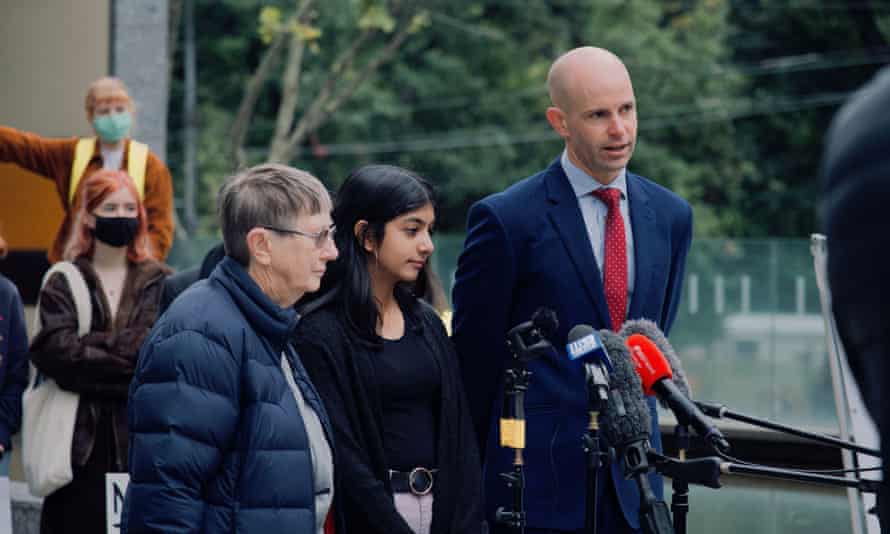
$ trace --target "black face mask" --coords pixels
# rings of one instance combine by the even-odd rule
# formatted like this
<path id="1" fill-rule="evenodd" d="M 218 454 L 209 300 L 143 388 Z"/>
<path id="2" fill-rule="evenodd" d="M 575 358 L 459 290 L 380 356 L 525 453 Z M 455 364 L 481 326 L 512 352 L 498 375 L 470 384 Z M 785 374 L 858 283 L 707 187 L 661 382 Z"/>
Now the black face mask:
<path id="1" fill-rule="evenodd" d="M 131 243 L 135 237 L 139 224 L 138 218 L 134 217 L 109 217 L 95 216 L 96 224 L 94 231 L 94 236 L 100 241 L 112 247 L 122 247 Z"/>

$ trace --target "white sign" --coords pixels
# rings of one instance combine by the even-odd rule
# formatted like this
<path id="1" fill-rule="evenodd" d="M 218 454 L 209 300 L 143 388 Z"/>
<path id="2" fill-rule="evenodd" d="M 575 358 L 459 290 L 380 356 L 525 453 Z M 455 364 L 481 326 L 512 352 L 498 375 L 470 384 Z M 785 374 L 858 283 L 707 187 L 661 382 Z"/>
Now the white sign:
<path id="1" fill-rule="evenodd" d="M 129 482 L 129 473 L 106 473 L 105 477 L 106 497 L 106 510 L 107 534 L 120 534 L 121 520 L 123 508 L 124 498 Z"/>
<path id="2" fill-rule="evenodd" d="M 0 476 L 0 533 L 5 534 L 12 534 L 12 520 L 11 513 L 10 490 L 10 479 L 6 476 Z"/>

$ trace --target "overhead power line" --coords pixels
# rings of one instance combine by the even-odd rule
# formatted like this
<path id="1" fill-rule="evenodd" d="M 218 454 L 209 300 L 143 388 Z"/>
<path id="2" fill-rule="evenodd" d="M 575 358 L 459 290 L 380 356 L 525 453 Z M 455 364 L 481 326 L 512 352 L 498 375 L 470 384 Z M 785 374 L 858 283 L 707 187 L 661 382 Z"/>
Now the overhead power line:
<path id="1" fill-rule="evenodd" d="M 736 75 L 752 79 L 761 76 L 780 74 L 809 72 L 862 66 L 886 64 L 890 63 L 890 46 L 871 49 L 860 49 L 822 53 L 814 52 L 766 58 L 753 62 L 721 65 L 717 64 L 702 69 L 701 76 L 723 76 Z M 398 106 L 403 111 L 412 112 L 459 108 L 478 103 L 480 99 L 502 101 L 507 98 L 518 98 L 546 95 L 546 88 L 543 82 L 540 84 L 508 91 L 502 91 L 479 95 L 454 95 Z M 677 67 L 651 65 L 642 65 L 629 61 L 628 66 L 633 74 L 649 71 L 673 72 Z"/>
<path id="2" fill-rule="evenodd" d="M 395 153 L 436 151 L 526 144 L 559 141 L 559 137 L 550 129 L 541 128 L 522 133 L 493 130 L 463 131 L 457 134 L 449 133 L 433 136 L 370 142 L 339 143 L 322 145 L 327 157 Z M 678 126 L 684 126 L 742 119 L 760 116 L 782 114 L 837 105 L 850 96 L 852 92 L 837 93 L 821 93 L 793 99 L 770 99 L 753 102 L 749 100 L 724 102 L 705 109 L 679 108 L 674 112 L 640 120 L 639 131 L 649 131 Z M 301 150 L 300 157 L 312 158 L 316 157 L 312 149 Z M 264 154 L 266 149 L 255 147 L 248 150 L 254 154 Z"/>
<path id="3" fill-rule="evenodd" d="M 836 11 L 872 11 L 878 13 L 886 12 L 890 11 L 890 6 L 884 3 L 864 1 L 858 2 L 847 2 L 829 3 L 819 0 L 800 0 L 798 1 L 790 1 L 784 4 L 773 2 L 760 2 L 755 5 L 747 6 L 741 4 L 740 9 L 755 10 L 813 10 Z"/>
<path id="4" fill-rule="evenodd" d="M 852 2 L 833 2 L 829 3 L 822 0 L 789 0 L 783 3 L 774 1 L 762 2 L 751 2 L 747 5 L 743 2 L 738 2 L 737 8 L 749 10 L 849 10 L 860 11 L 869 10 L 877 12 L 883 12 L 890 11 L 890 6 L 880 3 L 880 0 Z M 493 6 L 521 7 L 527 4 L 527 0 L 486 0 L 482 4 Z M 565 8 L 570 7 L 585 7 L 589 5 L 589 1 L 577 0 L 550 0 L 554 3 L 558 4 Z M 623 0 L 611 0 L 612 7 L 617 7 L 623 4 Z M 597 0 L 602 4 L 607 0 Z"/>

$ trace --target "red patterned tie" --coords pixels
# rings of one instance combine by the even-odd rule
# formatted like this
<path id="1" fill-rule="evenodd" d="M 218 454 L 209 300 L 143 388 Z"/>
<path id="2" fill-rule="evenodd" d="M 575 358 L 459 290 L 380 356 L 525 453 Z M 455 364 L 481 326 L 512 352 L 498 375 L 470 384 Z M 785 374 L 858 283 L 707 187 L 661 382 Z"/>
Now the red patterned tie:
<path id="1" fill-rule="evenodd" d="M 626 240 L 623 219 L 620 210 L 620 190 L 613 188 L 602 188 L 595 190 L 592 194 L 606 204 L 608 209 L 606 223 L 604 240 L 603 283 L 606 300 L 612 324 L 612 329 L 618 331 L 623 323 L 626 315 L 627 295 L 627 276 L 628 270 L 627 263 Z"/>

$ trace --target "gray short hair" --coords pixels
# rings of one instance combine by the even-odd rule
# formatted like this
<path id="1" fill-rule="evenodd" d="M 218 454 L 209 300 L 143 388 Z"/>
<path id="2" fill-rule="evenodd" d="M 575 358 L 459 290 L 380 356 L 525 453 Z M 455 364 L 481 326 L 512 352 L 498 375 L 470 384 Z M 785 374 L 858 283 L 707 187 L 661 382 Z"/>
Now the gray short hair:
<path id="1" fill-rule="evenodd" d="M 330 211 L 332 204 L 329 193 L 319 180 L 307 172 L 280 164 L 266 163 L 249 168 L 234 175 L 220 188 L 218 209 L 226 254 L 245 266 L 249 265 L 250 256 L 245 236 L 254 228 L 265 226 L 287 227 L 292 218 L 304 215 L 315 215 L 325 210 Z"/>

